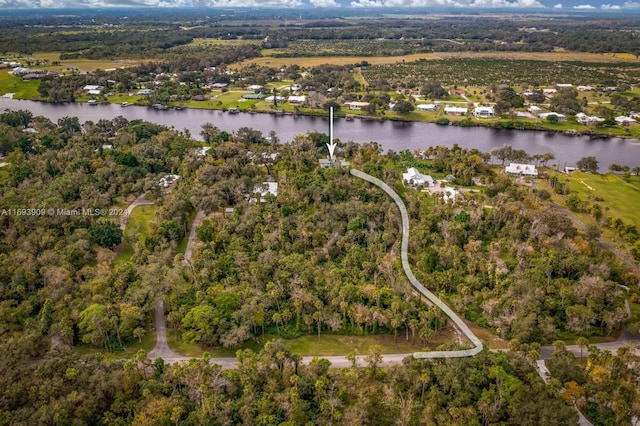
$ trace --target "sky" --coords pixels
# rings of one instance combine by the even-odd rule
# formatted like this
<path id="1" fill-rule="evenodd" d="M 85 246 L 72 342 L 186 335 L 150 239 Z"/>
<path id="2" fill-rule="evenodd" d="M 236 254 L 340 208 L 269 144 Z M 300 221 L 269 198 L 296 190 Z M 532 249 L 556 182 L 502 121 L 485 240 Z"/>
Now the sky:
<path id="1" fill-rule="evenodd" d="M 385 8 L 457 8 L 461 10 L 465 8 L 481 9 L 536 9 L 541 11 L 584 12 L 596 12 L 600 11 L 613 12 L 635 11 L 640 13 L 640 0 L 0 0 L 0 8 L 61 8 L 84 7 L 141 7 L 145 6 L 154 7 L 232 7 L 255 8 L 259 7 L 292 8 L 312 7 L 321 8 L 325 7 L 358 8 L 377 8 L 381 10 Z"/>

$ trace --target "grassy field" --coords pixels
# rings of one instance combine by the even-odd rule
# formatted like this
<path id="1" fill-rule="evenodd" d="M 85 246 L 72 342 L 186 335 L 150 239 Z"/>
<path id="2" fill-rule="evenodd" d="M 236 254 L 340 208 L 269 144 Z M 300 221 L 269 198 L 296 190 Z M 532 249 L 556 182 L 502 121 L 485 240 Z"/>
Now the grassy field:
<path id="1" fill-rule="evenodd" d="M 610 173 L 604 174 L 588 173 L 577 171 L 568 175 L 554 171 L 549 171 L 550 174 L 558 176 L 559 182 L 567 185 L 570 190 L 575 192 L 580 200 L 593 204 L 596 203 L 601 205 L 604 215 L 613 219 L 620 218 L 624 223 L 640 226 L 640 217 L 636 214 L 640 206 L 640 177 L 636 176 L 627 177 Z M 601 238 L 623 253 L 631 257 L 629 250 L 629 244 L 619 237 L 613 229 L 601 227 L 602 234 Z M 539 180 L 539 189 L 544 189 L 552 193 L 552 200 L 560 205 L 565 206 L 566 196 L 556 194 L 546 181 Z M 573 212 L 583 223 L 595 225 L 597 220 L 587 212 Z M 602 200 L 596 202 L 596 197 Z"/>
<path id="2" fill-rule="evenodd" d="M 611 173 L 605 174 L 586 173 L 577 171 L 568 175 L 560 175 L 560 178 L 568 182 L 570 190 L 576 191 L 581 199 L 587 199 L 593 201 L 595 196 L 604 200 L 599 202 L 607 212 L 606 214 L 615 218 L 619 217 L 626 223 L 631 223 L 640 228 L 640 215 L 637 214 L 640 209 L 640 177 L 636 176 L 632 176 L 625 178 L 621 175 L 616 175 Z"/>
<path id="3" fill-rule="evenodd" d="M 48 70 L 59 71 L 63 71 L 70 68 L 75 68 L 81 71 L 93 71 L 97 69 L 101 69 L 103 70 L 124 67 L 133 66 L 145 62 L 142 60 L 133 58 L 131 59 L 102 59 L 98 60 L 86 59 L 70 59 L 60 60 L 60 52 L 37 52 L 33 54 L 28 58 L 34 61 L 38 60 L 50 62 L 50 64 L 57 61 L 61 63 L 60 65 L 44 67 Z"/>
<path id="4" fill-rule="evenodd" d="M 426 60 L 433 60 L 457 58 L 489 58 L 518 60 L 559 61 L 573 61 L 614 63 L 625 62 L 640 63 L 640 59 L 630 54 L 622 54 L 604 53 L 600 54 L 581 52 L 501 52 L 497 51 L 475 52 L 441 52 L 412 54 L 399 56 L 338 56 L 298 57 L 273 57 L 282 52 L 276 49 L 264 49 L 260 58 L 251 59 L 234 64 L 230 67 L 238 68 L 245 64 L 252 63 L 264 66 L 287 66 L 296 64 L 302 67 L 311 67 L 324 64 L 347 65 L 366 61 L 370 64 L 374 65 L 416 61 L 421 59 Z"/>
<path id="5" fill-rule="evenodd" d="M 14 93 L 14 99 L 32 99 L 39 96 L 38 90 L 39 80 L 24 81 L 20 78 L 9 74 L 9 70 L 2 70 L 0 73 L 0 96 L 9 93 Z"/>
<path id="6" fill-rule="evenodd" d="M 115 260 L 116 263 L 122 262 L 130 259 L 133 254 L 133 247 L 131 243 L 131 240 L 137 233 L 141 238 L 149 234 L 151 227 L 151 223 L 155 223 L 157 206 L 151 205 L 141 205 L 133 209 L 125 230 L 123 245 Z"/>
<path id="7" fill-rule="evenodd" d="M 293 352 L 305 356 L 312 355 L 333 356 L 346 355 L 354 351 L 358 354 L 368 354 L 370 346 L 379 345 L 383 354 L 408 353 L 425 350 L 426 348 L 433 349 L 440 345 L 452 341 L 453 330 L 446 330 L 438 333 L 426 347 L 417 341 L 413 343 L 404 339 L 404 335 L 400 333 L 396 343 L 392 335 L 379 335 L 361 336 L 322 334 L 319 339 L 316 335 L 309 335 L 285 340 Z M 182 355 L 194 357 L 201 357 L 205 351 L 216 357 L 228 357 L 235 356 L 237 349 L 220 348 L 197 344 L 189 344 L 179 340 L 176 330 L 168 330 L 168 340 L 171 348 Z M 263 345 L 252 341 L 244 345 L 239 349 L 251 349 L 257 352 Z M 274 340 L 278 336 L 267 334 L 262 342 Z"/>
<path id="8" fill-rule="evenodd" d="M 234 64 L 230 65 L 230 68 L 237 69 L 245 65 L 253 63 L 263 66 L 288 66 L 296 64 L 302 67 L 310 67 L 327 64 L 342 65 L 354 64 L 366 61 L 370 64 L 374 65 L 379 64 L 390 64 L 400 62 L 406 62 L 415 61 L 420 59 L 429 60 L 436 60 L 440 58 L 433 54 L 411 54 L 400 56 L 379 56 L 374 57 L 360 56 L 337 56 L 315 57 L 305 57 L 301 58 L 291 57 L 286 57 L 278 58 L 267 56 L 247 60 Z"/>

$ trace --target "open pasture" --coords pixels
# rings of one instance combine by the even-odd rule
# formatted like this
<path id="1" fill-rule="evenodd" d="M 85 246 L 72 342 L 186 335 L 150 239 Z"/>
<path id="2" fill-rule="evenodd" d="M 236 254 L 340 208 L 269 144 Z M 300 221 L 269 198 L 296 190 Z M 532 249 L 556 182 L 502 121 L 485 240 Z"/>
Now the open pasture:
<path id="1" fill-rule="evenodd" d="M 64 71 L 68 69 L 76 69 L 80 71 L 94 71 L 98 69 L 106 70 L 109 69 L 134 66 L 144 62 L 139 59 L 100 59 L 96 60 L 92 59 L 70 59 L 60 60 L 60 52 L 38 52 L 33 54 L 30 58 L 33 62 L 37 61 L 46 62 L 53 64 L 53 62 L 58 62 L 61 64 L 44 67 L 48 70 L 59 71 Z"/>
<path id="2" fill-rule="evenodd" d="M 399 62 L 410 62 L 420 60 L 434 60 L 438 59 L 434 54 L 426 53 L 421 54 L 416 54 L 397 56 L 380 57 L 376 56 L 372 57 L 366 56 L 335 56 L 313 57 L 262 57 L 246 60 L 231 66 L 236 69 L 248 64 L 256 64 L 262 66 L 274 67 L 296 65 L 303 67 L 311 67 L 326 64 L 343 65 L 356 64 L 365 61 L 372 65 L 385 64 L 391 64 Z"/>

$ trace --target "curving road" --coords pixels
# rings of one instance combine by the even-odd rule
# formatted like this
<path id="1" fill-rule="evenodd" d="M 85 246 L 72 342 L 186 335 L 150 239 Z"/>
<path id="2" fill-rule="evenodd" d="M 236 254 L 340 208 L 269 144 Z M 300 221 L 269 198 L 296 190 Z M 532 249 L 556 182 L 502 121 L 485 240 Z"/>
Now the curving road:
<path id="1" fill-rule="evenodd" d="M 446 304 L 417 280 L 411 269 L 408 258 L 409 228 L 409 219 L 405 204 L 398 194 L 389 186 L 381 180 L 356 169 L 350 169 L 351 174 L 377 186 L 391 196 L 397 205 L 401 213 L 402 225 L 401 259 L 403 268 L 406 275 L 413 287 L 421 294 L 428 298 L 428 300 L 443 311 L 474 346 L 472 349 L 466 350 L 443 351 L 418 352 L 413 354 L 414 358 L 449 358 L 473 356 L 482 351 L 483 345 L 479 338 L 475 335 L 458 315 Z"/>
<path id="2" fill-rule="evenodd" d="M 465 336 L 474 344 L 474 348 L 468 350 L 454 351 L 438 351 L 398 354 L 387 354 L 381 356 L 381 364 L 386 366 L 397 365 L 401 364 L 403 359 L 409 356 L 417 358 L 447 358 L 473 356 L 482 350 L 482 343 L 471 331 L 461 318 L 436 296 L 422 285 L 415 277 L 410 267 L 408 259 L 408 249 L 409 227 L 408 214 L 403 201 L 395 191 L 382 181 L 358 170 L 351 169 L 351 174 L 378 186 L 393 198 L 401 212 L 402 226 L 401 258 L 404 271 L 414 288 L 446 313 Z M 182 361 L 187 361 L 192 358 L 177 354 L 170 349 L 167 342 L 165 317 L 164 312 L 164 301 L 159 301 L 156 305 L 155 314 L 157 338 L 156 345 L 148 355 L 150 359 L 162 358 L 169 364 Z M 618 341 L 592 345 L 614 352 L 620 347 L 640 344 L 640 335 L 627 333 L 626 330 Z M 329 360 L 334 368 L 350 367 L 352 362 L 345 356 L 318 356 Z M 235 368 L 238 363 L 236 358 L 230 357 L 211 358 L 212 363 L 220 364 L 225 369 Z M 553 350 L 552 346 L 541 347 L 540 360 L 545 360 L 551 357 Z M 192 223 L 189 247 L 195 243 L 195 230 L 200 222 L 197 221 L 200 211 Z M 565 348 L 578 356 L 581 352 L 581 348 L 576 345 L 569 345 Z M 144 199 L 144 193 L 132 204 L 131 209 L 136 205 L 152 203 Z M 358 365 L 366 365 L 366 356 L 362 355 L 355 358 Z M 315 356 L 307 356 L 302 359 L 302 364 L 308 364 Z M 190 255 L 184 254 L 187 259 L 192 254 L 192 249 L 187 251 Z M 583 347 L 582 354 L 587 353 Z"/>
<path id="3" fill-rule="evenodd" d="M 152 205 L 154 201 L 146 200 L 145 198 L 148 192 L 144 192 L 138 197 L 129 205 L 125 211 L 125 213 L 122 218 L 120 226 L 121 230 L 124 232 L 127 223 L 134 208 L 141 205 Z"/>

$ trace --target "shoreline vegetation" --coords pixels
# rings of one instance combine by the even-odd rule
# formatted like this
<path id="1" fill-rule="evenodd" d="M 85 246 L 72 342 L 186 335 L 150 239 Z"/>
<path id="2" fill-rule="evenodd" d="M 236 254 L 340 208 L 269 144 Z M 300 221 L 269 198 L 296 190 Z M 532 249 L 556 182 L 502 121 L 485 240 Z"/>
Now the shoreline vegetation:
<path id="1" fill-rule="evenodd" d="M 392 121 L 409 123 L 416 122 L 423 122 L 446 126 L 473 127 L 483 127 L 496 129 L 561 133 L 573 136 L 585 136 L 597 139 L 604 139 L 617 138 L 633 140 L 640 139 L 640 135 L 628 132 L 628 127 L 608 127 L 600 129 L 594 126 L 589 126 L 570 121 L 560 122 L 547 122 L 536 119 L 488 118 L 478 118 L 471 116 L 445 116 L 440 114 L 413 112 L 408 115 L 403 115 L 388 111 L 382 115 L 366 115 L 359 111 L 345 110 L 341 109 L 334 112 L 334 117 L 351 121 L 355 119 L 367 121 Z M 194 101 L 190 102 L 184 102 L 162 108 L 164 110 L 205 109 L 232 113 L 269 114 L 289 116 L 328 117 L 328 112 L 323 109 L 305 107 L 292 109 L 277 109 L 261 106 L 245 108 L 213 105 L 210 101 L 202 106 L 203 102 Z M 134 101 L 130 102 L 124 101 L 119 98 L 112 101 L 103 101 L 98 103 L 154 108 L 158 109 L 156 105 L 146 105 Z M 19 99 L 31 101 L 56 104 L 73 103 L 89 103 L 89 100 L 81 100 L 73 102 L 52 102 L 35 97 L 30 99 Z"/>

